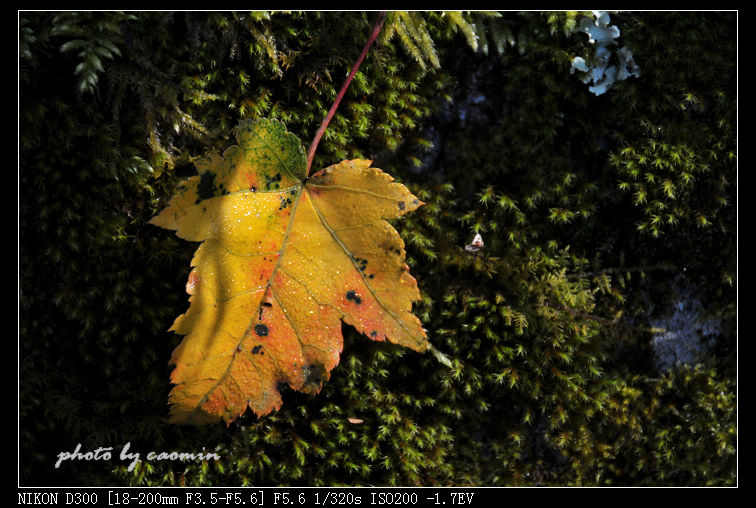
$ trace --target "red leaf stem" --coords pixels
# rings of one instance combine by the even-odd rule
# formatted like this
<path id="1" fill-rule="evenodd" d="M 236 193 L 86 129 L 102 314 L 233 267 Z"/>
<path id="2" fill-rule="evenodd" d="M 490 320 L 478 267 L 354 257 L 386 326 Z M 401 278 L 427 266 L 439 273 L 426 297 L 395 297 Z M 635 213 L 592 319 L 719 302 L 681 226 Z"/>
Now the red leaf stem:
<path id="1" fill-rule="evenodd" d="M 327 115 L 320 126 L 309 149 L 307 156 L 307 160 L 306 175 L 309 175 L 310 169 L 314 155 L 320 140 L 332 118 L 352 80 L 364 59 L 370 47 L 376 39 L 382 28 L 386 15 L 386 11 L 380 11 L 372 32 L 369 38 L 337 96 Z"/>

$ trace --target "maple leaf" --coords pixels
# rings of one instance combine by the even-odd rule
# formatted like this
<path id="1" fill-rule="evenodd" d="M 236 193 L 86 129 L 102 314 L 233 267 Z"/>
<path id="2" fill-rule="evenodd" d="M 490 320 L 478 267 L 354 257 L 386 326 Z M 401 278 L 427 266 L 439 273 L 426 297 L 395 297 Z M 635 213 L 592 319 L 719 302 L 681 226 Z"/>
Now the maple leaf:
<path id="1" fill-rule="evenodd" d="M 166 208 L 149 223 L 174 231 L 185 240 L 202 242 L 194 255 L 186 289 L 190 296 L 189 310 L 177 318 L 170 330 L 186 336 L 172 354 L 171 422 L 193 424 L 212 423 L 222 418 L 229 424 L 250 407 L 259 417 L 281 407 L 281 389 L 285 386 L 307 393 L 317 393 L 339 361 L 342 345 L 341 320 L 374 340 L 388 340 L 420 352 L 429 348 L 425 332 L 411 310 L 413 301 L 420 299 L 417 284 L 404 261 L 404 241 L 387 221 L 421 207 L 422 203 L 403 186 L 366 160 L 343 161 L 307 177 L 305 153 L 300 141 L 275 120 L 243 121 L 236 129 L 237 143 L 221 155 L 214 153 L 196 162 L 199 174 L 182 183 Z"/>

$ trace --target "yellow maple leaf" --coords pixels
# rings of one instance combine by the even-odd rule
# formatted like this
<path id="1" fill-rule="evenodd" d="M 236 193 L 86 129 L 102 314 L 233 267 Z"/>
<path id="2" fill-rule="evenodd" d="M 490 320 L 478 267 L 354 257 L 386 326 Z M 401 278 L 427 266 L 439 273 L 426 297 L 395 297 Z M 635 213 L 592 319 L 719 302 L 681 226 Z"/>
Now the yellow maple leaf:
<path id="1" fill-rule="evenodd" d="M 418 287 L 404 260 L 404 243 L 388 221 L 421 207 L 422 203 L 402 185 L 366 160 L 344 161 L 306 177 L 306 158 L 300 141 L 277 121 L 243 121 L 237 129 L 237 143 L 221 154 L 212 154 L 196 163 L 200 174 L 182 183 L 167 207 L 149 223 L 174 231 L 185 240 L 202 242 L 194 256 L 187 286 L 190 297 L 189 311 L 177 318 L 170 330 L 185 336 L 172 355 L 171 422 L 193 424 L 212 423 L 221 418 L 230 423 L 250 407 L 259 417 L 282 406 L 280 390 L 286 384 L 296 390 L 316 394 L 339 361 L 342 348 L 341 320 L 374 340 L 386 340 L 423 352 L 430 346 L 420 322 L 412 313 L 412 302 L 420 298 Z"/>

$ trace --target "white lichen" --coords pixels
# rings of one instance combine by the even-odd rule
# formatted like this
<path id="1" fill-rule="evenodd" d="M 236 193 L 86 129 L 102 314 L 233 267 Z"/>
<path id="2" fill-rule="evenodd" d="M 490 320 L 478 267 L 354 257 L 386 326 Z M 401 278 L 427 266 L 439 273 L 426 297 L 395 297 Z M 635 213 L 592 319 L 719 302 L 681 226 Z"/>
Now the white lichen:
<path id="1" fill-rule="evenodd" d="M 596 45 L 594 52 L 588 63 L 583 57 L 575 57 L 572 62 L 571 74 L 577 71 L 583 74 L 581 79 L 584 83 L 592 85 L 588 89 L 597 96 L 605 93 L 618 80 L 623 80 L 633 76 L 640 77 L 639 67 L 635 62 L 631 51 L 625 47 L 619 48 L 616 52 L 615 63 L 611 63 L 613 53 L 610 47 L 616 45 L 620 32 L 618 27 L 609 25 L 610 20 L 609 13 L 605 11 L 593 11 L 595 20 L 588 18 L 582 18 L 579 24 L 578 30 L 588 34 L 589 43 Z"/>

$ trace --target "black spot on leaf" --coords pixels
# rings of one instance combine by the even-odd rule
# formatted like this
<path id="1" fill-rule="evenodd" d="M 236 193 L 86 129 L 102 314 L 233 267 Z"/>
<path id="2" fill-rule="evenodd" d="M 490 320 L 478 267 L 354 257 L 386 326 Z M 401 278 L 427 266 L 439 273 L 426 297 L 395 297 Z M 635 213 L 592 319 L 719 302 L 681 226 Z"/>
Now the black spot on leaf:
<path id="1" fill-rule="evenodd" d="M 255 326 L 255 333 L 259 336 L 263 337 L 268 335 L 269 331 L 268 327 L 265 324 L 259 323 Z"/>
<path id="2" fill-rule="evenodd" d="M 368 263 L 366 259 L 358 257 L 353 257 L 354 261 L 357 265 L 357 266 L 360 271 L 364 271 L 365 270 Z"/>
<path id="3" fill-rule="evenodd" d="M 197 203 L 203 200 L 211 198 L 215 196 L 216 189 L 215 186 L 215 179 L 216 173 L 209 171 L 207 171 L 200 174 L 200 181 L 197 188 L 197 192 L 198 196 Z"/>
<path id="4" fill-rule="evenodd" d="M 361 298 L 357 295 L 355 291 L 351 290 L 346 293 L 346 299 L 352 301 L 353 301 L 358 305 L 362 304 L 361 303 Z"/>
<path id="5" fill-rule="evenodd" d="M 279 182 L 282 180 L 282 176 L 280 172 L 279 172 L 272 176 L 265 175 L 265 186 L 266 190 L 276 189 L 280 188 Z"/>

